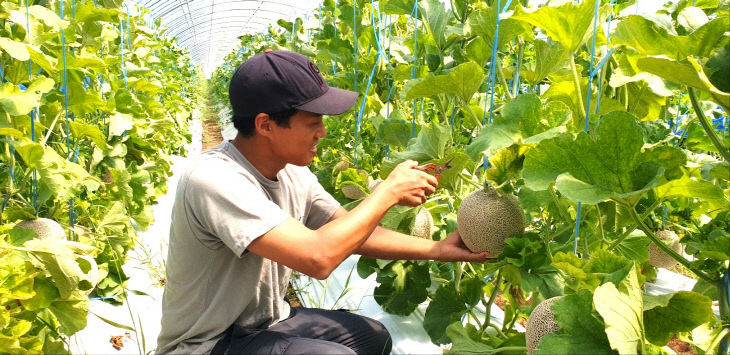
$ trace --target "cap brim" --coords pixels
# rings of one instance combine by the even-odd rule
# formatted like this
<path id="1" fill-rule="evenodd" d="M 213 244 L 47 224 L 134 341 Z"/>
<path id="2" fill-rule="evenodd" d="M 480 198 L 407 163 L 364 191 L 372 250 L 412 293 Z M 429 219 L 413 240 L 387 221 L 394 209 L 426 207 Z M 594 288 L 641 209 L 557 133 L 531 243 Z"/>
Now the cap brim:
<path id="1" fill-rule="evenodd" d="M 358 93 L 352 91 L 329 87 L 327 92 L 319 97 L 299 106 L 295 106 L 295 108 L 304 111 L 325 115 L 339 115 L 349 110 L 357 101 Z"/>

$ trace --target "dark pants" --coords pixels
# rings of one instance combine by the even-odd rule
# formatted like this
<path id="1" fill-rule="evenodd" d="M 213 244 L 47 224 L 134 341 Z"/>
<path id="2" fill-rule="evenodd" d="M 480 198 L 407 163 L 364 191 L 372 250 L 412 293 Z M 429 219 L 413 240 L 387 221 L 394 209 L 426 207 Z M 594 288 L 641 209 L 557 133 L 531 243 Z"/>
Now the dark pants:
<path id="1" fill-rule="evenodd" d="M 383 325 L 375 320 L 344 311 L 337 311 L 297 307 L 292 309 L 289 318 L 266 329 L 248 329 L 233 325 L 227 332 L 226 336 L 218 342 L 211 354 L 379 354 L 389 354 L 392 346 L 390 335 Z"/>

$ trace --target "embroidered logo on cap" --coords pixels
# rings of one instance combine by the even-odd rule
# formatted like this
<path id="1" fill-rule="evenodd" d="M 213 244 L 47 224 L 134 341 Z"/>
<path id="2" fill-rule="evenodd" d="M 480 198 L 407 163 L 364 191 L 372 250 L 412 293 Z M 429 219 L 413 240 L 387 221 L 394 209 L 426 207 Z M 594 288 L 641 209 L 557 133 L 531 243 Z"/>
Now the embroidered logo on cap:
<path id="1" fill-rule="evenodd" d="M 324 79 L 320 71 L 316 65 L 312 62 L 309 62 L 309 67 L 312 72 L 317 79 L 320 85 L 320 87 L 324 87 L 325 85 Z"/>

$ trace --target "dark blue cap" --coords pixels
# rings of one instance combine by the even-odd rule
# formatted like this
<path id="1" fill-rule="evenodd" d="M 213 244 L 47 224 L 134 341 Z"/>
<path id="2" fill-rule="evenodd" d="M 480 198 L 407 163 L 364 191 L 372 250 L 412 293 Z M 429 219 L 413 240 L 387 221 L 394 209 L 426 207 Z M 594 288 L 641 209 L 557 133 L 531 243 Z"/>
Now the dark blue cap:
<path id="1" fill-rule="evenodd" d="M 260 113 L 270 114 L 283 112 L 293 108 L 322 115 L 337 115 L 345 112 L 355 104 L 358 94 L 355 92 L 329 87 L 315 64 L 303 55 L 287 51 L 273 51 L 268 49 L 263 53 L 258 54 L 250 58 L 239 67 L 232 77 L 229 88 L 229 97 L 233 110 L 234 117 L 254 117 Z"/>

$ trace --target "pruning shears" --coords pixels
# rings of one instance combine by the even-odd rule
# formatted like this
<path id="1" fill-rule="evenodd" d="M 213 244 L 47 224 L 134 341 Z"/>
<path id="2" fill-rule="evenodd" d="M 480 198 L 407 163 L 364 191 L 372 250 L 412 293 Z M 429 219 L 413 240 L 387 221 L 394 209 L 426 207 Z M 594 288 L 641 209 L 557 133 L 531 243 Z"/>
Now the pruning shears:
<path id="1" fill-rule="evenodd" d="M 453 157 L 445 162 L 439 165 L 432 163 L 416 166 L 414 169 L 420 170 L 433 175 L 438 179 L 443 172 L 449 168 L 453 167 L 450 163 L 453 159 Z"/>

